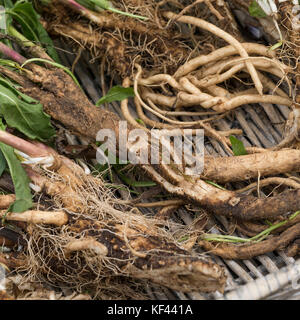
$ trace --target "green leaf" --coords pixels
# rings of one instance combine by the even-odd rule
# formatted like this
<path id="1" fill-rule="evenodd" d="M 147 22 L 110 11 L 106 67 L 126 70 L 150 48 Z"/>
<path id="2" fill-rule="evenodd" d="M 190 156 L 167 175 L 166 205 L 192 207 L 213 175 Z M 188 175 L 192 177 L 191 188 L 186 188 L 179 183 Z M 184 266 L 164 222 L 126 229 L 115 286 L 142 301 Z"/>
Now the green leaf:
<path id="1" fill-rule="evenodd" d="M 61 62 L 59 57 L 57 53 L 51 38 L 49 36 L 47 32 L 39 21 L 38 22 L 37 30 L 38 34 L 40 43 L 41 43 L 46 50 L 46 51 L 49 55 L 55 62 L 59 63 Z"/>
<path id="2" fill-rule="evenodd" d="M 97 5 L 100 8 L 105 10 L 109 8 L 110 7 L 109 2 L 110 1 L 104 0 L 77 0 L 78 3 L 87 8 L 91 10 L 95 10 Z"/>
<path id="3" fill-rule="evenodd" d="M 98 106 L 104 103 L 109 103 L 115 101 L 121 101 L 129 97 L 133 97 L 134 95 L 134 89 L 132 88 L 125 88 L 121 86 L 115 86 L 110 89 L 107 94 L 98 100 L 96 104 Z"/>
<path id="4" fill-rule="evenodd" d="M 205 182 L 214 186 L 222 190 L 226 190 L 224 191 L 228 190 L 223 187 L 219 185 L 218 184 L 208 180 L 205 180 Z"/>
<path id="5" fill-rule="evenodd" d="M 278 42 L 272 46 L 272 47 L 268 50 L 273 51 L 280 47 L 280 45 L 281 47 L 283 43 L 284 42 L 280 41 Z"/>
<path id="6" fill-rule="evenodd" d="M 148 20 L 148 18 L 143 16 L 137 15 L 127 12 L 119 10 L 115 8 L 111 5 L 110 1 L 104 0 L 77 0 L 78 4 L 79 3 L 83 6 L 91 10 L 96 11 L 108 10 L 112 12 L 131 17 L 131 18 L 135 18 L 143 20 Z"/>
<path id="7" fill-rule="evenodd" d="M 50 116 L 43 112 L 43 108 L 42 104 L 28 96 L 20 92 L 8 81 L 0 77 L 0 113 L 4 118 L 8 126 L 15 128 L 31 139 L 37 139 L 42 141 L 46 141 L 55 135 L 55 131 L 50 122 Z"/>
<path id="8" fill-rule="evenodd" d="M 123 182 L 132 187 L 152 187 L 158 185 L 155 182 L 151 181 L 136 181 L 129 178 L 127 176 L 120 172 L 120 170 L 115 170 L 117 171 L 117 175 L 123 180 Z"/>
<path id="9" fill-rule="evenodd" d="M 141 124 L 142 126 L 146 127 L 146 126 L 143 120 L 138 118 L 136 119 L 135 119 L 137 123 Z"/>
<path id="10" fill-rule="evenodd" d="M 7 166 L 7 163 L 5 158 L 1 150 L 0 151 L 0 177 L 1 177 L 3 173 Z"/>
<path id="11" fill-rule="evenodd" d="M 229 138 L 232 145 L 232 149 L 235 156 L 246 155 L 247 155 L 247 152 L 242 141 L 239 140 L 235 137 L 231 135 Z"/>
<path id="12" fill-rule="evenodd" d="M 7 10 L 13 7 L 13 3 L 9 0 L 0 0 L 0 5 L 4 7 L 5 9 L 5 17 L 6 29 L 1 31 L 3 32 L 1 33 L 7 34 L 8 27 L 12 24 L 12 18 L 8 15 L 7 14 Z M 8 39 L 2 39 L 1 42 L 3 42 L 3 43 L 11 48 L 12 48 L 12 45 L 10 40 Z M 3 18 L 2 16 L 1 18 Z M 2 57 L 2 54 L 1 55 Z"/>
<path id="13" fill-rule="evenodd" d="M 12 8 L 13 6 L 13 2 L 10 0 L 2 0 L 0 1 L 0 5 L 1 5 L 6 9 Z"/>
<path id="14" fill-rule="evenodd" d="M 5 59 L 0 59 L 0 65 L 7 66 L 12 68 L 21 69 L 19 64 L 18 63 L 11 60 Z"/>
<path id="15" fill-rule="evenodd" d="M 248 9 L 249 9 L 249 11 L 250 15 L 254 17 L 261 18 L 266 17 L 267 15 L 256 1 L 252 1 Z"/>
<path id="16" fill-rule="evenodd" d="M 0 148 L 7 162 L 9 169 L 13 182 L 15 190 L 16 199 L 14 203 L 9 207 L 8 212 L 22 212 L 27 210 L 32 207 L 33 203 L 32 202 L 32 198 L 31 191 L 29 185 L 30 181 L 25 171 L 20 162 L 16 156 L 13 148 L 1 142 L 0 143 Z M 1 125 L 2 129 L 4 129 L 3 123 Z"/>
<path id="17" fill-rule="evenodd" d="M 20 25 L 23 33 L 25 37 L 29 40 L 34 42 L 38 42 L 37 45 L 41 44 L 46 50 L 50 57 L 55 61 L 59 63 L 60 61 L 52 41 L 47 32 L 42 25 L 39 20 L 40 17 L 34 9 L 31 3 L 26 1 L 22 0 L 16 2 L 13 8 L 12 8 L 6 12 L 11 15 Z"/>

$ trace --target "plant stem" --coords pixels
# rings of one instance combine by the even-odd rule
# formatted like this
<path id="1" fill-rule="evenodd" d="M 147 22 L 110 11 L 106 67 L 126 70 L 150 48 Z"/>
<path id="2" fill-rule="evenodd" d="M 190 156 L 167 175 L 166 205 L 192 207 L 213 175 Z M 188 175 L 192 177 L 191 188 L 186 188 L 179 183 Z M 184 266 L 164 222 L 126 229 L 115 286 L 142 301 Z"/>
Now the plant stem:
<path id="1" fill-rule="evenodd" d="M 73 0 L 62 0 L 62 2 L 68 5 L 74 9 L 76 11 L 88 17 L 92 16 L 91 13 L 92 11 L 89 10 L 80 4 Z M 123 15 L 143 20 L 149 20 L 147 19 L 149 18 L 138 15 L 135 15 L 130 13 L 121 11 L 112 7 L 109 7 L 104 9 L 98 6 L 96 6 L 96 11 L 98 12 L 104 10 L 106 10 Z"/>
<path id="2" fill-rule="evenodd" d="M 25 65 L 26 65 L 33 62 L 42 62 L 61 69 L 67 73 L 73 80 L 78 86 L 80 88 L 81 88 L 79 83 L 78 81 L 72 72 L 66 67 L 65 67 L 62 65 L 53 61 L 50 61 L 46 59 L 38 58 L 33 58 L 25 61 L 21 66 L 22 69 Z"/>
<path id="3" fill-rule="evenodd" d="M 250 238 L 244 238 L 226 235 L 212 234 L 208 234 L 203 236 L 202 240 L 218 242 L 229 242 L 233 243 L 242 242 L 259 242 L 266 238 L 272 231 L 284 225 L 289 221 L 293 220 L 299 213 L 300 215 L 300 211 L 297 211 L 285 220 L 274 225 L 272 225 L 268 228 L 261 232 L 255 236 Z"/>
<path id="4" fill-rule="evenodd" d="M 143 16 L 133 14 L 126 12 L 121 11 L 117 9 L 111 7 L 110 6 L 107 10 L 112 12 L 120 14 L 126 16 L 139 19 L 144 20 L 148 20 L 148 18 Z"/>
<path id="5" fill-rule="evenodd" d="M 20 64 L 21 64 L 25 63 L 27 59 L 15 51 L 4 44 L 0 42 L 0 52 L 14 61 L 15 61 Z"/>
<path id="6" fill-rule="evenodd" d="M 8 31 L 9 35 L 10 35 L 20 40 L 24 46 L 30 47 L 34 47 L 35 45 L 35 44 L 22 35 L 22 34 L 11 25 L 8 26 Z"/>
<path id="7" fill-rule="evenodd" d="M 21 138 L 15 136 L 3 130 L 0 130 L 0 141 L 22 152 L 27 154 L 32 157 L 38 157 L 49 156 L 49 153 L 43 149 Z"/>

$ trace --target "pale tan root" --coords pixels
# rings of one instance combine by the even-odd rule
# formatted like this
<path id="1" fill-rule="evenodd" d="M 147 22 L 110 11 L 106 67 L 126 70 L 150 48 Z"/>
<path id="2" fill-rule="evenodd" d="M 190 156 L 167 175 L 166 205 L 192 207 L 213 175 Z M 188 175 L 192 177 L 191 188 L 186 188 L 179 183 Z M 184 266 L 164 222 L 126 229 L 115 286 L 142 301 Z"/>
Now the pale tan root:
<path id="1" fill-rule="evenodd" d="M 10 194 L 8 195 L 0 195 L 0 209 L 8 208 L 15 200 L 16 198 L 14 194 Z"/>
<path id="2" fill-rule="evenodd" d="M 280 186 L 282 185 L 290 187 L 295 189 L 299 189 L 300 188 L 300 184 L 295 181 L 291 179 L 286 178 L 274 177 L 270 177 L 272 178 L 267 178 L 260 180 L 257 182 L 252 183 L 245 187 L 237 190 L 234 190 L 238 193 L 243 193 L 249 190 L 253 190 L 259 188 L 273 184 L 276 185 Z"/>
<path id="3" fill-rule="evenodd" d="M 218 84 L 224 82 L 232 77 L 236 74 L 244 69 L 244 63 L 240 63 L 235 65 L 228 70 L 223 73 L 216 73 L 217 68 L 212 68 L 215 70 L 209 70 L 209 72 L 204 72 L 204 74 L 197 74 L 197 77 L 201 79 L 197 81 L 197 86 L 205 88 L 208 86 L 210 86 Z M 285 77 L 286 73 L 280 69 L 275 69 L 270 62 L 262 60 L 263 61 L 253 62 L 253 65 L 259 70 L 265 71 L 275 75 L 281 78 Z"/>
<path id="4" fill-rule="evenodd" d="M 288 149 L 287 150 L 275 151 L 269 151 L 241 156 L 227 157 L 205 158 L 204 165 L 204 170 L 201 176 L 206 179 L 222 183 L 238 181 L 243 181 L 260 176 L 277 175 L 290 172 L 300 171 L 300 150 Z"/>
<path id="5" fill-rule="evenodd" d="M 171 134 L 175 135 L 177 134 L 182 135 L 182 131 L 175 128 L 196 127 L 203 128 L 206 135 L 211 137 L 221 142 L 225 149 L 232 155 L 232 151 L 229 147 L 229 140 L 225 137 L 233 133 L 230 131 L 218 131 L 214 129 L 207 123 L 205 123 L 205 120 L 202 120 L 190 122 L 175 121 L 167 117 L 164 117 L 164 120 L 168 122 L 168 124 L 152 120 L 147 117 L 146 116 L 143 111 L 139 100 L 136 97 L 134 100 L 139 118 L 143 120 L 144 123 L 152 128 L 168 129 L 173 130 Z M 122 105 L 123 110 L 128 110 L 128 107 L 126 107 L 126 100 Z M 124 116 L 127 119 L 132 119 L 129 113 L 125 113 Z M 135 125 L 136 127 L 141 128 L 145 130 L 145 128 L 139 125 Z M 150 100 L 149 102 L 150 106 L 151 104 Z M 235 134 L 237 132 L 234 130 Z"/>
<path id="6" fill-rule="evenodd" d="M 172 108 L 176 104 L 176 107 L 187 107 L 200 105 L 204 108 L 211 108 L 217 112 L 223 112 L 231 110 L 245 104 L 258 103 L 267 103 L 283 105 L 291 107 L 293 103 L 291 99 L 282 96 L 266 95 L 245 95 L 241 96 L 239 95 L 231 99 L 224 102 L 224 97 L 216 97 L 208 101 L 203 102 L 202 97 L 182 92 L 178 95 L 178 102 L 176 102 L 176 97 L 168 97 L 161 94 L 148 92 L 143 95 L 143 99 L 151 99 L 156 105 L 160 105 L 166 107 Z"/>
<path id="7" fill-rule="evenodd" d="M 229 34 L 225 32 L 221 29 L 212 24 L 211 24 L 204 20 L 190 16 L 185 16 L 179 17 L 175 14 L 171 12 L 165 12 L 163 15 L 167 18 L 175 20 L 181 22 L 195 25 L 200 28 L 204 29 L 212 33 L 217 36 L 222 38 L 237 49 L 242 58 L 247 58 L 249 57 L 247 52 L 240 42 L 233 37 Z M 246 66 L 249 72 L 257 90 L 260 95 L 262 95 L 263 87 L 259 78 L 256 70 L 253 65 L 250 61 L 245 61 Z"/>
<path id="8" fill-rule="evenodd" d="M 229 56 L 238 54 L 237 48 L 231 45 L 224 47 L 216 50 L 207 55 L 200 56 L 193 59 L 189 61 L 182 66 L 178 68 L 178 69 L 174 75 L 175 78 L 179 78 L 188 74 L 195 70 L 201 66 L 209 64 L 209 63 L 218 61 Z M 268 47 L 258 44 L 252 43 L 240 43 L 249 54 L 258 54 L 262 56 L 266 56 L 270 58 L 275 58 L 276 56 L 275 51 L 271 51 Z"/>
<path id="9" fill-rule="evenodd" d="M 285 97 L 269 95 L 246 95 L 244 96 L 239 96 L 235 97 L 228 101 L 214 106 L 213 109 L 214 110 L 218 112 L 223 112 L 227 111 L 232 110 L 240 106 L 245 104 L 262 103 L 266 103 L 282 105 L 286 106 L 291 107 L 293 103 L 292 99 L 285 98 Z M 197 98 L 198 97 L 194 96 L 190 96 L 190 103 L 193 98 L 196 104 Z"/>
<path id="10" fill-rule="evenodd" d="M 291 68 L 288 66 L 275 59 L 271 59 L 267 57 L 248 57 L 247 59 L 243 58 L 232 57 L 221 61 L 211 65 L 211 66 L 204 68 L 204 67 L 196 72 L 196 76 L 199 78 L 205 77 L 217 74 L 218 76 L 223 70 L 227 71 L 236 66 L 244 65 L 244 60 L 251 60 L 254 66 L 260 68 L 271 69 L 275 69 L 280 71 L 284 74 L 291 72 Z"/>
<path id="11" fill-rule="evenodd" d="M 64 205 L 64 208 L 76 212 L 84 212 L 84 206 L 82 200 L 74 190 L 72 187 L 78 187 L 78 186 L 70 184 L 70 182 L 66 176 L 64 177 L 65 183 L 60 181 L 56 181 L 48 178 L 46 176 L 42 176 L 38 173 L 32 170 L 30 167 L 25 168 L 28 175 L 32 182 L 38 186 L 48 194 L 53 197 L 61 200 Z"/>
<path id="12" fill-rule="evenodd" d="M 74 240 L 68 243 L 65 247 L 65 251 L 68 256 L 72 252 L 77 251 L 90 250 L 94 251 L 97 255 L 104 256 L 108 255 L 108 251 L 107 247 L 100 243 L 96 240 L 92 238 L 91 239 L 85 238 L 86 239 L 82 239 Z"/>
<path id="13" fill-rule="evenodd" d="M 21 213 L 17 213 L 2 211 L 0 213 L 0 217 L 5 217 L 6 220 L 11 221 L 20 221 L 29 223 L 40 224 L 47 224 L 59 226 L 62 226 L 68 223 L 68 216 L 65 212 L 61 211 L 53 211 L 49 212 L 43 211 L 37 211 L 29 210 Z"/>

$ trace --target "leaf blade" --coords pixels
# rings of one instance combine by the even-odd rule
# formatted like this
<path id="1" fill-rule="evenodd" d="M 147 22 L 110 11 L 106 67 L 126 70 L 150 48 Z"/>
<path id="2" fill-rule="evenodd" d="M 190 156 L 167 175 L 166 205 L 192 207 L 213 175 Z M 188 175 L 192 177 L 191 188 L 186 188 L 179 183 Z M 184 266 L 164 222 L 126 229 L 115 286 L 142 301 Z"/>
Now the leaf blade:
<path id="1" fill-rule="evenodd" d="M 267 14 L 265 12 L 257 2 L 258 1 L 252 1 L 250 4 L 248 9 L 251 16 L 258 18 L 262 18 L 267 16 Z"/>
<path id="2" fill-rule="evenodd" d="M 238 139 L 235 137 L 231 135 L 229 138 L 231 143 L 233 152 L 235 156 L 247 155 L 248 154 L 244 146 L 243 142 Z"/>
<path id="3" fill-rule="evenodd" d="M 0 78 L 0 113 L 3 117 L 8 125 L 9 126 L 17 129 L 31 139 L 37 139 L 41 141 L 45 141 L 48 140 L 56 134 L 55 130 L 51 124 L 49 115 L 43 112 L 43 104 L 20 92 L 9 82 L 4 79 Z"/>
<path id="4" fill-rule="evenodd" d="M 130 97 L 132 97 L 135 95 L 134 92 L 133 88 L 125 88 L 121 86 L 115 86 L 111 88 L 106 95 L 99 99 L 96 104 L 98 106 L 104 103 L 109 103 L 115 101 L 121 101 Z"/>
<path id="5" fill-rule="evenodd" d="M 25 171 L 20 162 L 17 158 L 14 152 L 13 148 L 1 142 L 0 143 L 0 149 L 4 156 L 7 162 L 9 169 L 13 182 L 15 190 L 16 199 L 14 203 L 9 207 L 8 212 L 23 212 L 31 208 L 33 204 L 32 199 L 31 191 L 29 185 L 30 181 Z"/>

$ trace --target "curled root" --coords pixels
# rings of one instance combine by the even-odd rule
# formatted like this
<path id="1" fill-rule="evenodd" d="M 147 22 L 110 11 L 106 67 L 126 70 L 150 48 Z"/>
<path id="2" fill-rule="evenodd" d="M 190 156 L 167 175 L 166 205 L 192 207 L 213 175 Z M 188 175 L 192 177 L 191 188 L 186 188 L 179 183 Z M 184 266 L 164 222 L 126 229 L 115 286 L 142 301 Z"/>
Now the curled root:
<path id="1" fill-rule="evenodd" d="M 243 57 L 237 46 L 227 46 L 205 56 L 203 55 L 188 62 L 177 70 L 174 75 L 160 73 L 146 77 L 142 76 L 143 68 L 136 63 L 137 72 L 134 78 L 133 83 L 135 94 L 135 103 L 137 114 L 143 122 L 144 126 L 137 123 L 130 114 L 126 102 L 122 103 L 122 111 L 124 116 L 134 127 L 146 129 L 150 128 L 171 129 L 176 127 L 183 128 L 204 128 L 206 134 L 219 141 L 230 154 L 232 153 L 229 147 L 231 143 L 222 138 L 223 134 L 212 128 L 205 127 L 203 122 L 216 121 L 217 117 L 206 118 L 212 111 L 225 116 L 227 112 L 246 104 L 264 103 L 284 105 L 292 108 L 293 102 L 283 90 L 263 73 L 268 72 L 285 81 L 290 85 L 287 75 L 292 69 L 275 59 L 275 54 L 263 45 L 240 43 L 238 47 L 243 49 L 248 55 Z M 244 77 L 250 75 L 256 79 L 256 76 L 265 85 L 257 95 L 258 82 L 255 83 L 256 87 L 240 91 L 232 92 L 228 91 L 226 82 L 238 76 L 238 74 Z M 194 121 L 183 121 L 182 116 L 199 116 L 205 119 Z M 149 113 L 163 121 L 157 121 L 149 117 Z M 250 52 L 263 55 L 258 57 L 249 56 Z M 249 71 L 248 67 L 255 68 L 255 75 Z M 126 78 L 123 84 L 130 85 L 130 81 Z M 186 108 L 194 108 L 188 112 Z M 241 54 L 239 58 L 234 54 Z M 201 107 L 199 111 L 193 109 Z M 196 68 L 203 66 L 200 70 Z"/>
<path id="2" fill-rule="evenodd" d="M 249 58 L 248 54 L 244 47 L 233 37 L 229 34 L 225 32 L 221 29 L 212 24 L 211 24 L 204 20 L 197 18 L 189 16 L 185 16 L 179 17 L 175 14 L 171 12 L 167 12 L 163 14 L 167 18 L 175 20 L 180 22 L 189 23 L 211 32 L 218 36 L 222 38 L 236 48 L 238 52 L 242 58 Z M 256 70 L 251 62 L 246 60 L 245 64 L 251 76 L 257 90 L 260 95 L 262 95 L 263 87 L 259 78 L 257 74 Z"/>
<path id="3" fill-rule="evenodd" d="M 238 54 L 238 51 L 236 47 L 232 45 L 215 50 L 211 53 L 207 55 L 203 55 L 190 60 L 180 67 L 178 69 L 174 75 L 175 78 L 179 78 L 188 74 L 194 71 L 202 66 L 208 65 L 209 63 L 216 62 L 225 58 Z M 241 43 L 244 49 L 250 54 L 257 54 L 271 58 L 275 58 L 276 56 L 275 52 L 270 50 L 265 46 L 259 44 L 251 43 Z"/>

